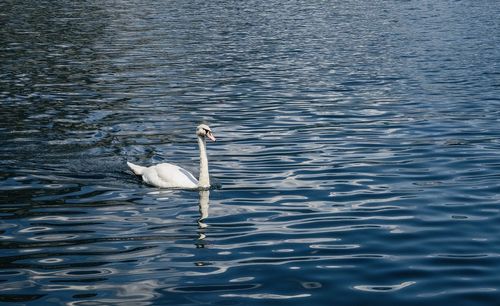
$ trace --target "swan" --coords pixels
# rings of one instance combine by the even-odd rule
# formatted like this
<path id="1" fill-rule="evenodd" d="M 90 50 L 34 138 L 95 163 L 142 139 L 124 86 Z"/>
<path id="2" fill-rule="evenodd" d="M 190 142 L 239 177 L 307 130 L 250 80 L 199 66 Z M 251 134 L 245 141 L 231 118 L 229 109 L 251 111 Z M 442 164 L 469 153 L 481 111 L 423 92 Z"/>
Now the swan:
<path id="1" fill-rule="evenodd" d="M 139 166 L 127 161 L 128 166 L 136 175 L 141 176 L 144 182 L 150 185 L 162 188 L 198 189 L 208 189 L 210 186 L 208 166 L 208 161 L 206 151 L 206 142 L 205 138 L 209 138 L 212 141 L 216 141 L 209 126 L 204 124 L 202 124 L 197 127 L 196 132 L 199 147 L 200 159 L 200 170 L 199 181 L 188 171 L 176 165 L 168 163 L 163 163 L 147 167 Z"/>

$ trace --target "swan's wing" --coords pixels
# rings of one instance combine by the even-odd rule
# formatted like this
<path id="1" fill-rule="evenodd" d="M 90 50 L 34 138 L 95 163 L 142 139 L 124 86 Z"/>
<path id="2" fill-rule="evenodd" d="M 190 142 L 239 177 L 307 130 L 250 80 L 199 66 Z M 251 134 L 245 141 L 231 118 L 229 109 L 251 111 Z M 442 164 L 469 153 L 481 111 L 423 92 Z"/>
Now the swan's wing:
<path id="1" fill-rule="evenodd" d="M 197 185 L 198 184 L 198 180 L 195 178 L 193 174 L 192 174 L 188 171 L 180 167 L 178 167 L 178 170 L 184 175 L 193 183 Z"/>
<path id="2" fill-rule="evenodd" d="M 164 163 L 154 166 L 157 176 L 162 183 L 162 187 L 185 188 L 195 188 L 198 186 L 198 182 L 192 174 L 186 170 L 178 166 L 171 164 L 167 163 Z"/>

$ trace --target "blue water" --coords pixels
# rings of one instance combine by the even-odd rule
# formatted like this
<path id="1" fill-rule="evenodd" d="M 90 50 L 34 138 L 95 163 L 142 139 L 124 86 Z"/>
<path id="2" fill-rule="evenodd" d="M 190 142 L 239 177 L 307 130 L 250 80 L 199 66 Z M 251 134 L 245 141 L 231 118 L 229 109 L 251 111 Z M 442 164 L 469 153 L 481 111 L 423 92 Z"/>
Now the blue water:
<path id="1" fill-rule="evenodd" d="M 15 305 L 279 305 L 498 305 L 500 298 L 500 19 L 500 1 L 360 1 L 262 1 L 174 1 L 43 1 L 2 1 L 0 9 L 0 302 Z M 126 160 L 143 165 L 169 161 L 196 173 L 199 160 L 194 128 L 201 122 L 209 123 L 219 141 L 207 145 L 213 190 L 206 192 L 160 190 L 144 184 L 125 167 Z"/>

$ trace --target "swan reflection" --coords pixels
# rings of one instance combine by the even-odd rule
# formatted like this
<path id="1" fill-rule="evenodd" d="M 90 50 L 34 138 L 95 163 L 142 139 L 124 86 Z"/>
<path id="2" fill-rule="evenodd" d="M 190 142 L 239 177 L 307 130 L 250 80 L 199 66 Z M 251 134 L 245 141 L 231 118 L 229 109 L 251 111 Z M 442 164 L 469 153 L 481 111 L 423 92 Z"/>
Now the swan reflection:
<path id="1" fill-rule="evenodd" d="M 208 216 L 209 204 L 209 200 L 210 190 L 199 190 L 199 217 L 197 221 L 198 225 L 198 240 L 201 241 L 206 238 L 205 230 L 208 226 L 204 221 Z M 158 190 L 147 193 L 153 195 L 157 198 L 155 199 L 162 201 L 166 201 L 170 199 L 170 195 L 175 191 L 173 190 Z M 197 247 L 203 248 L 205 244 L 197 244 Z"/>
<path id="2" fill-rule="evenodd" d="M 199 207 L 200 217 L 198 220 L 198 225 L 199 231 L 198 230 L 199 237 L 197 239 L 202 240 L 206 238 L 205 231 L 205 229 L 208 225 L 203 221 L 208 217 L 209 199 L 210 191 L 206 190 L 203 190 L 199 191 Z M 202 247 L 204 246 L 200 246 L 198 247 Z"/>

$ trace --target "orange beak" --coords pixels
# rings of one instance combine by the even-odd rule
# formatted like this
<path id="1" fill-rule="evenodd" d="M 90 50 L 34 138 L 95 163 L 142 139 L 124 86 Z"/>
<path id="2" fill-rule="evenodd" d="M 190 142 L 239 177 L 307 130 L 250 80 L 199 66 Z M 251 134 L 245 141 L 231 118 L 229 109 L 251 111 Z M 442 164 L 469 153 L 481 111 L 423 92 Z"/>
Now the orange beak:
<path id="1" fill-rule="evenodd" d="M 216 139 L 211 132 L 207 132 L 206 136 L 211 140 L 215 142 L 216 140 Z"/>

